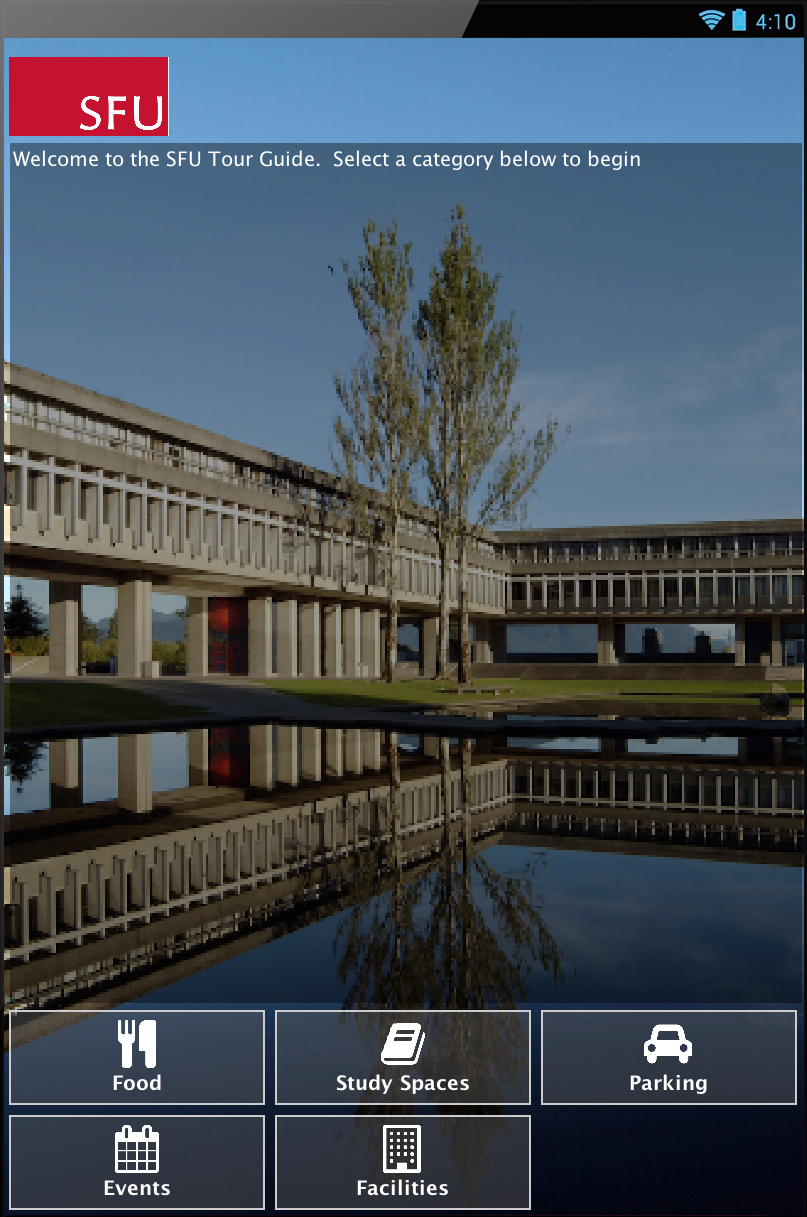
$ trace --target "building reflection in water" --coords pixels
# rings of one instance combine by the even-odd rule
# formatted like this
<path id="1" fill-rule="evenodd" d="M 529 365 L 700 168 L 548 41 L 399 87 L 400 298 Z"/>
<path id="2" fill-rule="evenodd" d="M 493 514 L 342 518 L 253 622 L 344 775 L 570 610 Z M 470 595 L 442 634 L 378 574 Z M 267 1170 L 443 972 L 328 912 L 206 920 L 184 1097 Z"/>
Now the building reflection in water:
<path id="1" fill-rule="evenodd" d="M 6 818 L 5 910 L 6 1008 L 116 1006 L 340 911 L 335 946 L 347 1007 L 511 1008 L 521 999 L 523 977 L 536 963 L 561 984 L 567 967 L 535 888 L 535 857 L 514 876 L 495 869 L 485 851 L 493 844 L 691 857 L 800 866 L 803 837 L 803 776 L 791 743 L 774 740 L 763 757 L 741 738 L 735 758 L 632 754 L 620 740 L 581 741 L 578 751 L 521 741 L 464 740 L 455 749 L 438 737 L 421 736 L 417 752 L 380 732 L 269 724 L 250 727 L 232 740 L 235 757 L 226 758 L 227 739 L 204 728 L 188 732 L 189 785 L 154 793 L 148 733 L 118 739 L 118 798 L 92 804 L 81 801 L 81 741 L 52 741 L 48 748 L 51 807 Z M 22 784 L 37 760 L 30 747 L 13 746 L 5 760 L 14 780 Z"/>

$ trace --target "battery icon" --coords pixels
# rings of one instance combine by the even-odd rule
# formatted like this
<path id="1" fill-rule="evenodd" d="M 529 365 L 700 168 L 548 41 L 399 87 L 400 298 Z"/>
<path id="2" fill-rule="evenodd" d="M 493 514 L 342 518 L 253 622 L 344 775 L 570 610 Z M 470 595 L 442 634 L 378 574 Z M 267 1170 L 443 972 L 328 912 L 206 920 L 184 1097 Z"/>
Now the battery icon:
<path id="1" fill-rule="evenodd" d="M 732 31 L 746 31 L 746 10 L 738 8 L 732 11 Z"/>

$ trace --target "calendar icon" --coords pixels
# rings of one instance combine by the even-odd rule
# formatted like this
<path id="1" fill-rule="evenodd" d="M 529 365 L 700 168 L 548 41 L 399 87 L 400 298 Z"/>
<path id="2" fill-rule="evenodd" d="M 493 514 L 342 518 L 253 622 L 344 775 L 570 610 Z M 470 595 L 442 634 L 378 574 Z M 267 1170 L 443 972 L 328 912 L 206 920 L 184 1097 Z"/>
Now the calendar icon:
<path id="1" fill-rule="evenodd" d="M 383 1173 L 407 1173 L 418 1174 L 421 1170 L 421 1125 L 383 1125 Z"/>
<path id="2" fill-rule="evenodd" d="M 159 1133 L 153 1131 L 150 1125 L 143 1126 L 139 1134 L 133 1132 L 131 1126 L 125 1125 L 121 1131 L 115 1133 L 115 1173 L 156 1174 L 159 1170 Z"/>

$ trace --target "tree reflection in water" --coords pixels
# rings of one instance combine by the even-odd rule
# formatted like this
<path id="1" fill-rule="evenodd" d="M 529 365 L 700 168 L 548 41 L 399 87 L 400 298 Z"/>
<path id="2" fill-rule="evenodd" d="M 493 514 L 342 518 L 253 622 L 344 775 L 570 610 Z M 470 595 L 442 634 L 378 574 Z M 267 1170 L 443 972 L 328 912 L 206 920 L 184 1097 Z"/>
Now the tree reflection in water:
<path id="1" fill-rule="evenodd" d="M 4 742 L 4 767 L 5 773 L 17 787 L 17 794 L 21 794 L 25 783 L 40 769 L 45 750 L 45 745 L 16 739 Z"/>
<path id="2" fill-rule="evenodd" d="M 502 873 L 490 863 L 472 837 L 472 741 L 460 742 L 459 806 L 455 807 L 449 740 L 440 740 L 442 841 L 438 860 L 403 871 L 401 841 L 401 787 L 400 756 L 394 735 L 387 746 L 390 784 L 386 821 L 379 821 L 379 839 L 387 837 L 385 849 L 379 845 L 378 867 L 366 880 L 334 940 L 340 979 L 349 986 L 343 1008 L 372 1010 L 513 1010 L 525 996 L 527 974 L 536 964 L 552 974 L 556 984 L 563 983 L 562 953 L 545 922 L 535 885 L 537 861 L 531 861 L 516 874 Z M 469 1078 L 473 1091 L 504 1101 L 507 1087 L 514 1083 L 528 1056 L 524 1021 L 505 1017 L 469 1018 L 432 1019 L 417 1072 L 425 1077 Z M 507 1132 L 501 1106 L 437 1106 L 441 1134 L 448 1139 L 449 1158 L 455 1163 L 466 1206 L 474 1200 L 492 1136 Z M 370 1044 L 381 1044 L 390 1015 L 361 1019 L 362 1032 Z M 388 1116 L 415 1116 L 417 1108 L 382 1105 L 362 1112 Z M 499 1114 L 499 1118 L 480 1121 L 456 1120 L 450 1116 Z M 377 1136 L 365 1121 L 356 1121 L 356 1136 Z M 380 1151 L 375 1157 L 382 1180 Z"/>

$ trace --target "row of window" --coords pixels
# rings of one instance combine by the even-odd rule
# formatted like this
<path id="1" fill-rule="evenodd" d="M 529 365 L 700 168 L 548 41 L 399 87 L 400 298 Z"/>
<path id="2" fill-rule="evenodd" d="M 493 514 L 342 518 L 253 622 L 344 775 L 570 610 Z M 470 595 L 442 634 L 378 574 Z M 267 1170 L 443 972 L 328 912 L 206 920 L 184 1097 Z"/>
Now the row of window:
<path id="1" fill-rule="evenodd" d="M 701 774 L 654 771 L 650 773 L 633 772 L 632 790 L 627 771 L 582 769 L 562 772 L 553 766 L 548 769 L 535 767 L 525 772 L 518 766 L 515 777 L 515 793 L 541 798 L 597 800 L 622 803 L 716 807 L 719 795 L 721 808 L 749 808 L 791 810 L 804 808 L 804 784 L 802 779 L 783 775 L 777 775 L 775 790 L 772 776 L 763 773 L 756 780 L 749 774 L 741 774 L 735 784 L 735 775 Z M 667 778 L 665 795 L 663 778 Z"/>
<path id="2" fill-rule="evenodd" d="M 613 540 L 559 541 L 536 544 L 528 543 L 508 544 L 504 547 L 506 556 L 516 563 L 544 564 L 584 560 L 609 560 L 724 557 L 802 554 L 804 550 L 804 532 L 799 533 L 747 534 L 731 536 L 644 538 Z"/>
<path id="3" fill-rule="evenodd" d="M 70 439 L 113 450 L 193 474 L 287 496 L 296 500 L 313 502 L 327 510 L 344 507 L 344 502 L 333 494 L 299 483 L 270 471 L 240 463 L 226 456 L 177 442 L 174 438 L 128 428 L 105 418 L 68 407 L 60 403 L 31 398 L 15 393 L 5 397 L 5 412 L 7 421 L 36 428 Z"/>
<path id="4" fill-rule="evenodd" d="M 331 491 L 301 483 L 264 468 L 248 466 L 222 455 L 178 443 L 172 438 L 129 428 L 99 416 L 58 403 L 14 393 L 6 396 L 6 415 L 12 421 L 111 449 L 200 476 L 282 495 L 325 511 L 345 510 L 345 499 Z M 804 554 L 804 532 L 793 533 L 754 534 L 584 540 L 508 543 L 498 546 L 481 544 L 482 551 L 506 557 L 517 563 L 546 564 L 587 560 L 612 561 L 681 558 L 685 559 Z M 421 521 L 407 520 L 403 528 L 409 535 L 430 536 L 430 528 Z"/>
<path id="5" fill-rule="evenodd" d="M 716 594 L 718 600 L 751 597 L 752 583 L 756 600 L 769 597 L 784 598 L 788 596 L 788 579 L 794 596 L 803 596 L 804 575 L 800 574 L 748 574 L 730 576 L 702 576 L 697 580 L 691 577 L 669 577 L 662 579 L 623 579 L 601 580 L 581 579 L 577 581 L 581 600 L 595 598 L 605 601 L 611 593 L 615 600 L 642 600 L 646 592 L 647 600 L 660 599 L 662 593 L 666 600 L 680 596 L 685 599 L 699 597 L 701 601 L 713 600 Z M 512 580 L 511 593 L 513 601 L 526 602 L 529 588 L 533 603 L 559 603 L 561 599 L 574 602 L 576 581 L 547 580 L 525 581 Z"/>

